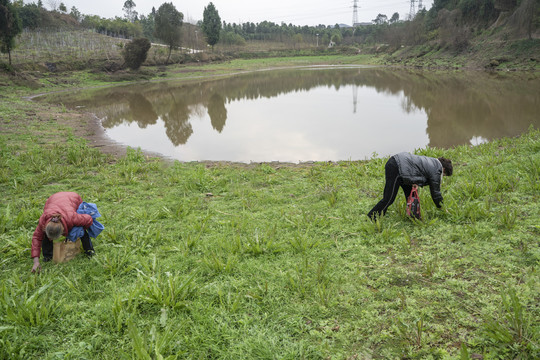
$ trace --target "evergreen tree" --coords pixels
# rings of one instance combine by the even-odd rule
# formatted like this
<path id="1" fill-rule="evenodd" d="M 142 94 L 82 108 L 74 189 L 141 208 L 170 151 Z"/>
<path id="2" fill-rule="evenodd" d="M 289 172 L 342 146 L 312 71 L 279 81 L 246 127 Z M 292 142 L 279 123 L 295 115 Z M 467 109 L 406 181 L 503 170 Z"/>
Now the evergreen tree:
<path id="1" fill-rule="evenodd" d="M 44 17 L 42 13 L 47 13 L 41 9 L 35 4 L 27 4 L 17 9 L 17 12 L 22 24 L 22 29 L 35 29 L 41 26 Z"/>
<path id="2" fill-rule="evenodd" d="M 12 63 L 11 58 L 11 52 L 15 45 L 15 38 L 22 30 L 22 26 L 21 21 L 15 8 L 9 0 L 0 0 L 0 52 L 8 54 L 9 61 L 9 65 L 13 64 Z"/>
<path id="3" fill-rule="evenodd" d="M 139 69 L 143 62 L 146 60 L 148 51 L 150 49 L 151 45 L 150 41 L 146 38 L 138 38 L 133 40 L 125 46 L 122 52 L 124 59 L 126 64 L 130 69 L 135 70 Z"/>
<path id="4" fill-rule="evenodd" d="M 202 30 L 206 37 L 207 43 L 212 46 L 212 52 L 215 44 L 219 41 L 221 28 L 221 20 L 219 14 L 217 10 L 212 2 L 210 2 L 207 7 L 205 7 L 203 14 Z"/>
<path id="5" fill-rule="evenodd" d="M 70 15 L 74 18 L 79 22 L 82 20 L 82 15 L 78 9 L 74 6 L 72 6 L 71 10 Z"/>
<path id="6" fill-rule="evenodd" d="M 388 21 L 387 16 L 379 13 L 377 17 L 373 20 L 372 21 L 374 24 L 379 25 L 386 24 Z"/>
<path id="7" fill-rule="evenodd" d="M 155 10 L 154 13 L 150 13 L 148 16 L 142 15 L 140 17 L 139 22 L 142 28 L 142 31 L 143 35 L 151 41 L 153 41 L 154 37 L 155 25 Z"/>
<path id="8" fill-rule="evenodd" d="M 167 65 L 171 55 L 172 49 L 177 47 L 180 45 L 181 33 L 181 27 L 183 23 L 183 14 L 177 10 L 175 6 L 171 3 L 163 3 L 158 9 L 155 15 L 154 24 L 155 22 L 155 36 L 169 46 L 169 53 L 166 62 Z"/>

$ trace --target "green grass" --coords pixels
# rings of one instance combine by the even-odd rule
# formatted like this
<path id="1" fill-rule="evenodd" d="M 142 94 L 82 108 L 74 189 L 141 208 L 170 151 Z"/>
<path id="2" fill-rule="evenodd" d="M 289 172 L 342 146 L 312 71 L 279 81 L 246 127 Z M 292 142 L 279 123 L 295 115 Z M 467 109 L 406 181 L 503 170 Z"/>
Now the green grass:
<path id="1" fill-rule="evenodd" d="M 89 147 L 66 127 L 58 127 L 51 111 L 69 116 L 70 110 L 21 100 L 17 97 L 32 92 L 15 86 L 0 105 L 0 193 L 0 265 L 0 359 L 46 358 L 154 359 L 165 358 L 274 359 L 338 359 L 371 358 L 465 359 L 482 355 L 484 359 L 534 359 L 540 355 L 539 207 L 540 181 L 540 131 L 532 129 L 516 139 L 503 139 L 473 147 L 417 150 L 419 154 L 452 158 L 455 164 L 454 176 L 443 179 L 444 212 L 435 207 L 426 188 L 420 191 L 424 222 L 410 221 L 406 216 L 403 198 L 399 198 L 382 220 L 372 224 L 365 215 L 382 194 L 385 158 L 361 162 L 317 163 L 310 166 L 273 166 L 265 164 L 251 166 L 168 163 L 133 150 L 117 160 Z M 98 203 L 105 230 L 94 243 L 97 254 L 93 259 L 79 257 L 65 264 L 44 263 L 41 275 L 31 274 L 30 241 L 47 196 L 58 191 L 78 191 L 86 201 Z M 211 71 L 262 66 L 261 61 L 211 65 Z"/>

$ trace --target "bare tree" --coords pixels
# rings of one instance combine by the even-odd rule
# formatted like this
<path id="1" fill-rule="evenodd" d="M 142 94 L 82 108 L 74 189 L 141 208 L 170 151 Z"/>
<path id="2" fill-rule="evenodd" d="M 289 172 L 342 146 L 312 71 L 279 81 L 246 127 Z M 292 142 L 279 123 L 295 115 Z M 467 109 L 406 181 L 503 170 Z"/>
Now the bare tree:
<path id="1" fill-rule="evenodd" d="M 61 1 L 57 0 L 47 0 L 47 3 L 52 11 L 56 11 L 58 9 L 59 3 Z"/>
<path id="2" fill-rule="evenodd" d="M 128 1 L 125 1 L 122 9 L 125 13 L 125 17 L 128 21 L 133 22 L 137 19 L 138 15 L 137 11 L 135 9 L 136 5 L 134 1 L 130 0 L 126 0 Z"/>

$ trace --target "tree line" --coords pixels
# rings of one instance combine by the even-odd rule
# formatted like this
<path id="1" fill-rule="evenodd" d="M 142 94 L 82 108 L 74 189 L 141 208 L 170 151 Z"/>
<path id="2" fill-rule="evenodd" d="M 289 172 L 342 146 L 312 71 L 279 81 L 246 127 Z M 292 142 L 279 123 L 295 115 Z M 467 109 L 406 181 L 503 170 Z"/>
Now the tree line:
<path id="1" fill-rule="evenodd" d="M 536 0 L 435 0 L 429 10 L 423 9 L 406 21 L 400 20 L 398 12 L 389 17 L 385 14 L 380 14 L 368 25 L 344 27 L 337 24 L 333 25 L 301 26 L 283 23 L 277 24 L 269 21 L 238 23 L 229 23 L 222 21 L 216 8 L 211 1 L 204 9 L 202 20 L 184 27 L 184 15 L 171 3 L 163 3 L 156 11 L 154 7 L 148 15 L 138 14 L 134 0 L 125 1 L 123 7 L 124 16 L 108 19 L 93 15 L 83 15 L 74 5 L 69 11 L 64 3 L 49 1 L 53 9 L 47 11 L 40 0 L 36 3 L 24 4 L 22 0 L 0 0 L 0 43 L 2 52 L 9 53 L 15 44 L 15 38 L 22 28 L 33 29 L 52 27 L 61 27 L 90 29 L 105 35 L 130 39 L 145 38 L 150 42 L 159 41 L 169 47 L 169 57 L 172 50 L 186 43 L 186 34 L 195 39 L 194 46 L 198 48 L 199 36 L 213 49 L 216 44 L 226 46 L 243 46 L 248 42 L 279 42 L 295 47 L 299 44 L 321 47 L 331 44 L 355 46 L 385 44 L 392 49 L 407 45 L 417 45 L 430 42 L 456 50 L 464 50 L 472 37 L 495 27 L 508 29 L 507 36 L 531 38 L 540 25 L 540 2 Z"/>

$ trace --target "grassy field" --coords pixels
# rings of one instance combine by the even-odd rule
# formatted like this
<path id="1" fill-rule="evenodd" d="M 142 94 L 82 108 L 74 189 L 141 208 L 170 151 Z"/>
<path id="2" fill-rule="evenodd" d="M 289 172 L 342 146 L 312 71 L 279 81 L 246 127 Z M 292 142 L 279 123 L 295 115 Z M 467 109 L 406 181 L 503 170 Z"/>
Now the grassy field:
<path id="1" fill-rule="evenodd" d="M 5 359 L 369 359 L 407 358 L 430 359 L 532 359 L 540 357 L 540 247 L 540 131 L 532 129 L 517 139 L 503 139 L 474 147 L 458 147 L 450 150 L 418 149 L 417 154 L 450 157 L 454 162 L 454 176 L 443 179 L 444 211 L 435 208 L 426 189 L 420 190 L 424 222 L 414 222 L 406 217 L 404 202 L 400 196 L 383 220 L 372 224 L 365 215 L 382 194 L 385 159 L 298 166 L 259 164 L 249 166 L 168 162 L 146 157 L 139 151 L 130 149 L 125 157 L 115 158 L 88 146 L 62 119 L 77 116 L 64 108 L 20 99 L 44 89 L 28 90 L 24 81 L 2 76 L 0 111 L 0 265 L 0 358 Z M 97 203 L 106 229 L 94 243 L 97 254 L 92 260 L 81 257 L 65 264 L 44 263 L 41 275 L 31 274 L 30 241 L 47 196 L 58 191 L 77 191 L 86 201 Z M 242 61 L 191 68 L 168 68 L 163 77 L 178 77 L 310 63 L 306 58 Z M 36 78 L 33 83 L 46 85 L 48 91 L 88 85 L 107 85 L 93 75 L 82 72 Z M 343 57 L 325 59 L 331 63 L 347 62 Z"/>

